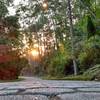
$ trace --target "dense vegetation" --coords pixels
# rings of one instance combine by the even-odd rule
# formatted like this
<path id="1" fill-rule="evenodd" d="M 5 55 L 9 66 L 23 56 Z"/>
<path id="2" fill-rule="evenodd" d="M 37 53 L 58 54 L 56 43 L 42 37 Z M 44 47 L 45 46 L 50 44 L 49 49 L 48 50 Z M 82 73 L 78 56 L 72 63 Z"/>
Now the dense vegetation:
<path id="1" fill-rule="evenodd" d="M 39 74 L 46 75 L 52 77 L 65 77 L 71 75 L 77 75 L 79 74 L 78 78 L 84 77 L 88 77 L 88 79 L 95 79 L 95 77 L 99 79 L 98 76 L 100 68 L 99 69 L 100 61 L 100 5 L 100 1 L 98 0 L 43 0 L 28 0 L 26 1 L 22 0 L 16 8 L 16 15 L 14 16 L 8 16 L 7 13 L 7 8 L 8 4 L 5 8 L 2 9 L 5 11 L 0 18 L 4 18 L 7 22 L 7 26 L 11 26 L 9 34 L 10 37 L 17 37 L 15 38 L 8 38 L 9 42 L 10 43 L 20 49 L 21 49 L 24 54 L 27 54 L 27 51 L 31 50 L 31 48 L 38 50 L 40 59 L 38 60 L 39 64 L 35 64 L 31 66 L 39 66 L 37 67 L 33 67 L 35 71 L 34 72 L 35 74 Z M 21 32 L 19 32 L 19 28 L 18 21 L 22 24 L 20 24 Z M 2 41 L 4 42 L 5 40 L 0 39 L 0 43 Z M 36 49 L 35 45 L 36 43 L 38 46 Z M 41 51 L 42 46 L 43 47 L 43 51 Z M 89 75 L 85 74 L 87 73 L 91 73 Z M 2 13 L 1 9 L 0 13 Z M 24 44 L 22 40 L 24 40 Z M 93 73 L 93 77 L 91 77 L 92 75 Z M 43 5 L 46 4 L 46 6 Z M 30 59 L 29 56 L 28 59 Z M 31 62 L 32 64 L 32 59 Z M 82 78 L 85 79 L 87 78 Z"/>
<path id="2" fill-rule="evenodd" d="M 10 15 L 9 12 L 8 8 L 12 5 L 13 1 L 14 0 L 0 0 L 0 80 L 8 80 L 17 79 L 20 74 L 21 71 L 24 66 L 28 63 L 26 59 L 22 57 L 20 50 L 20 47 L 21 43 L 19 37 L 20 33 L 19 31 L 20 25 L 18 21 L 18 17 L 15 15 Z"/>

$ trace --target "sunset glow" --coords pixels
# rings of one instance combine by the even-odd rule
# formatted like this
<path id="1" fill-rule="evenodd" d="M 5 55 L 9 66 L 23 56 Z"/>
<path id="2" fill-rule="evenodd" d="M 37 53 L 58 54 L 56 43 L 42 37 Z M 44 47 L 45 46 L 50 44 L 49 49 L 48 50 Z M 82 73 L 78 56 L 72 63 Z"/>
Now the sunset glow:
<path id="1" fill-rule="evenodd" d="M 47 1 L 46 3 L 45 1 L 42 5 L 44 9 L 47 9 L 48 7 Z"/>
<path id="2" fill-rule="evenodd" d="M 31 51 L 32 56 L 37 57 L 39 56 L 39 52 L 38 51 L 34 49 L 34 50 Z"/>

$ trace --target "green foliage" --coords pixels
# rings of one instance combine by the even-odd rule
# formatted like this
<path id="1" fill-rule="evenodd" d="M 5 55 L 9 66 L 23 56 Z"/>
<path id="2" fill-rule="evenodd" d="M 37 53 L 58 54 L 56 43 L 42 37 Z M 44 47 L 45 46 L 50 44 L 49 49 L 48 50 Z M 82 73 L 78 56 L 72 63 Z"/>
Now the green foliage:
<path id="1" fill-rule="evenodd" d="M 69 30 L 70 32 L 68 11 L 67 15 L 66 13 L 68 4 L 67 4 L 66 0 L 48 0 L 48 8 L 45 12 L 42 8 L 42 4 L 39 3 L 43 1 L 41 0 L 38 3 L 38 0 L 27 0 L 25 4 L 20 4 L 18 8 L 17 13 L 24 24 L 22 25 L 29 25 L 27 31 L 30 33 L 25 35 L 29 39 L 29 43 L 27 42 L 30 46 L 34 45 L 34 38 L 40 45 L 40 46 L 44 45 L 48 45 L 48 36 L 52 36 L 51 37 L 54 43 L 55 47 L 54 48 L 51 42 L 50 48 L 54 49 L 50 51 L 53 51 L 51 55 L 45 55 L 48 57 L 43 57 L 42 63 L 43 67 L 47 74 L 54 76 L 65 75 L 72 74 L 73 70 L 73 65 L 71 56 L 71 43 L 72 39 L 69 39 L 70 35 Z M 71 2 L 72 10 L 72 16 L 73 30 L 73 36 L 74 50 L 76 58 L 76 62 L 78 58 L 80 68 L 81 72 L 95 65 L 96 64 L 100 64 L 100 36 L 96 36 L 96 34 L 100 33 L 100 28 L 99 19 L 100 13 L 99 15 L 100 9 L 99 4 L 99 0 L 73 0 L 73 2 Z M 17 19 L 10 16 L 10 18 L 7 18 L 8 21 L 8 25 L 11 25 L 15 27 L 13 28 L 18 28 L 17 25 Z M 59 46 L 60 42 L 61 43 L 65 44 L 63 46 Z M 12 36 L 12 33 L 17 30 L 13 30 L 11 34 Z M 81 79 L 80 75 L 77 78 Z M 67 44 L 67 50 L 65 49 Z M 15 45 L 13 42 L 11 44 Z M 58 47 L 56 51 L 55 48 Z M 73 78 L 68 78 L 70 79 L 74 78 L 72 77 Z M 45 34 L 48 33 L 47 35 Z M 45 41 L 42 40 L 44 39 Z"/>
<path id="2" fill-rule="evenodd" d="M 88 76 L 84 75 L 78 75 L 76 76 L 68 76 L 63 78 L 63 79 L 68 80 L 72 80 L 85 81 L 90 81 L 91 79 L 91 77 L 87 75 Z"/>
<path id="3" fill-rule="evenodd" d="M 90 16 L 88 16 L 87 22 L 87 26 L 88 38 L 95 35 L 96 29 L 92 20 Z"/>
<path id="4" fill-rule="evenodd" d="M 87 31 L 86 26 L 87 28 L 87 16 L 83 16 L 82 19 L 79 20 L 77 24 L 76 22 L 76 30 L 78 27 L 78 31 L 83 31 L 79 34 L 82 35 L 84 36 L 84 33 L 88 32 Z M 85 35 L 87 35 L 86 33 Z"/>
<path id="5" fill-rule="evenodd" d="M 79 75 L 75 76 L 69 75 L 71 76 L 67 76 L 63 77 L 59 76 L 54 77 L 53 75 L 53 77 L 49 76 L 43 78 L 43 79 L 52 80 L 66 80 L 79 81 L 90 81 L 91 80 L 91 76 L 85 75 Z"/>
<path id="6" fill-rule="evenodd" d="M 46 61 L 45 59 L 43 64 L 45 69 L 46 69 L 46 73 L 51 76 L 60 76 L 69 75 L 74 73 L 73 68 L 73 62 L 71 58 L 70 53 L 67 48 L 66 50 L 65 47 L 63 44 L 60 44 L 59 50 L 55 51 L 53 54 L 52 53 L 50 57 L 49 55 L 48 60 L 46 57 Z"/>
<path id="7" fill-rule="evenodd" d="M 9 27 L 13 27 L 18 29 L 19 27 L 18 17 L 16 16 L 8 16 L 4 19 L 6 20 L 6 25 Z"/>
<path id="8" fill-rule="evenodd" d="M 96 37 L 91 37 L 88 41 L 87 39 L 83 48 L 83 52 L 81 52 L 79 56 L 80 68 L 82 70 L 88 69 L 89 68 L 96 64 L 100 64 L 100 37 L 98 36 L 94 36 Z"/>
<path id="9" fill-rule="evenodd" d="M 7 8 L 4 3 L 1 3 L 0 1 L 0 18 L 4 17 L 8 12 Z"/>
<path id="10" fill-rule="evenodd" d="M 0 38 L 0 44 L 7 44 L 8 43 L 8 39 L 2 38 Z"/>
<path id="11" fill-rule="evenodd" d="M 25 58 L 20 58 L 11 63 L 12 65 L 13 63 L 16 67 L 19 74 L 17 75 L 19 75 L 22 69 L 28 66 L 29 66 L 28 60 Z"/>
<path id="12" fill-rule="evenodd" d="M 48 74 L 52 76 L 61 75 L 63 75 L 64 71 L 64 69 L 66 61 L 66 55 L 61 53 L 62 52 L 56 52 L 53 56 L 53 58 L 52 56 L 49 62 L 48 69 Z"/>
<path id="13" fill-rule="evenodd" d="M 96 6 L 96 16 L 98 20 L 100 17 L 100 6 Z"/>
<path id="14" fill-rule="evenodd" d="M 85 71 L 83 75 L 88 76 L 90 76 L 92 80 L 97 79 L 95 80 L 100 80 L 100 64 L 96 65 L 91 68 L 89 68 L 86 72 Z"/>
<path id="15" fill-rule="evenodd" d="M 70 53 L 66 52 L 66 51 L 63 44 L 61 44 L 58 51 L 53 52 L 48 58 L 48 60 L 46 56 L 46 60 L 44 60 L 44 65 L 43 63 L 45 70 L 46 68 L 46 73 L 49 75 L 53 76 L 64 75 L 64 71 L 67 58 L 68 60 L 69 54 Z"/>
<path id="16" fill-rule="evenodd" d="M 8 6 L 10 6 L 10 4 L 14 1 L 12 0 L 0 0 L 0 19 L 3 19 L 8 13 Z"/>

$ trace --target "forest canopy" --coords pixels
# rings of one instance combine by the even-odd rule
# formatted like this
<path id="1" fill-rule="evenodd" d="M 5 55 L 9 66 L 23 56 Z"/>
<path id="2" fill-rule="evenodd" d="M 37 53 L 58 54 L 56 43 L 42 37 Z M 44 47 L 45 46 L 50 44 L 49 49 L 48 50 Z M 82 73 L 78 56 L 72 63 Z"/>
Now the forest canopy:
<path id="1" fill-rule="evenodd" d="M 0 37 L 4 36 L 3 37 L 3 40 L 1 37 L 0 42 L 1 44 L 5 43 L 6 44 L 7 43 L 21 50 L 20 54 L 23 56 L 27 57 L 27 58 L 31 64 L 31 66 L 39 66 L 37 67 L 38 68 L 34 67 L 34 72 L 32 73 L 38 74 L 54 76 L 62 76 L 84 74 L 84 72 L 89 70 L 100 64 L 100 10 L 100 1 L 98 0 L 21 0 L 17 5 L 12 1 L 14 0 L 4 0 L 2 1 L 0 0 L 0 12 L 0 22 L 4 28 L 4 30 L 0 31 Z M 15 15 L 11 15 L 10 16 L 8 8 L 11 7 L 15 7 Z M 32 62 L 37 62 L 40 64 L 35 64 Z M 5 32 L 5 28 L 7 28 L 7 33 Z"/>

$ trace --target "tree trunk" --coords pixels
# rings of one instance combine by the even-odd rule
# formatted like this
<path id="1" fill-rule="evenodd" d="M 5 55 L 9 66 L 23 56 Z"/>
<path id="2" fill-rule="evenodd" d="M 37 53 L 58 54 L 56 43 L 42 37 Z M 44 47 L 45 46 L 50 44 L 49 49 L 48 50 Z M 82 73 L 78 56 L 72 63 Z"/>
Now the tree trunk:
<path id="1" fill-rule="evenodd" d="M 74 47 L 74 43 L 73 30 L 73 26 L 72 13 L 71 3 L 70 0 L 68 0 L 68 8 L 69 14 L 68 12 L 69 16 L 70 25 L 70 29 L 71 43 L 71 47 L 72 51 L 71 49 L 71 54 L 73 62 L 74 71 L 74 75 L 77 75 L 77 66 L 76 61 L 75 52 L 73 51 L 75 51 Z"/>

